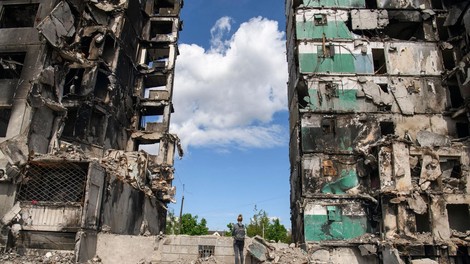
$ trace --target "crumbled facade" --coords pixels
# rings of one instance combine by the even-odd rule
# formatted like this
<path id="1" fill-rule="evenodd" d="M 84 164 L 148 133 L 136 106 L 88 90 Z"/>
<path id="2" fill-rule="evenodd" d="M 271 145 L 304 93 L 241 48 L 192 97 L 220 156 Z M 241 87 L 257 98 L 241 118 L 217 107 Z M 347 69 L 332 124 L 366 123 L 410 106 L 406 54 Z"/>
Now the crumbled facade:
<path id="1" fill-rule="evenodd" d="M 174 170 L 173 161 L 175 152 L 182 153 L 178 137 L 169 133 L 170 116 L 173 111 L 172 99 L 175 60 L 178 53 L 177 41 L 182 25 L 179 16 L 183 0 L 79 0 L 14 0 L 0 2 L 0 220 L 1 227 L 0 246 L 20 250 L 41 249 L 75 250 L 77 261 L 85 261 L 93 257 L 96 247 L 96 237 L 99 232 L 133 235 L 155 235 L 164 230 L 166 221 L 166 205 L 174 200 L 175 190 L 172 184 Z"/>
<path id="2" fill-rule="evenodd" d="M 293 240 L 309 249 L 312 263 L 468 263 L 470 259 L 470 189 L 468 105 L 470 78 L 470 1 L 422 0 L 286 0 L 287 34 L 287 56 L 289 68 L 288 94 L 290 115 L 291 213 Z"/>

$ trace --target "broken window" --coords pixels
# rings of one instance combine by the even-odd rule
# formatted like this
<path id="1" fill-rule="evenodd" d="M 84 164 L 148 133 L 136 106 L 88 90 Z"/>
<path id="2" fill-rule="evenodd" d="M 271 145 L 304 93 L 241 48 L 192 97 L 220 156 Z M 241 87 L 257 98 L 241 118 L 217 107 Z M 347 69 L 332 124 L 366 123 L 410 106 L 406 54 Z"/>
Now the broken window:
<path id="1" fill-rule="evenodd" d="M 88 163 L 80 163 L 62 162 L 58 163 L 54 162 L 43 162 L 39 163 L 30 163 L 28 168 L 19 187 L 19 191 L 17 197 L 18 201 L 31 203 L 32 201 L 39 202 L 70 203 L 82 203 L 85 190 L 84 191 L 87 173 Z"/>
<path id="2" fill-rule="evenodd" d="M 170 54 L 170 47 L 166 46 L 160 46 L 162 47 L 155 48 L 151 48 L 147 49 L 147 55 L 145 61 L 145 62 L 149 67 L 156 68 L 162 68 L 166 66 L 169 60 Z"/>
<path id="3" fill-rule="evenodd" d="M 389 121 L 382 121 L 384 122 L 380 122 L 380 127 L 381 135 L 383 136 L 390 135 L 394 135 L 395 131 L 395 126 L 393 122 Z"/>
<path id="4" fill-rule="evenodd" d="M 460 89 L 455 79 L 453 77 L 453 79 L 448 81 L 448 86 L 450 93 L 450 99 L 452 108 L 459 108 L 464 105 L 464 100 L 462 97 Z"/>
<path id="5" fill-rule="evenodd" d="M 11 114 L 11 109 L 0 109 L 0 137 L 5 137 L 7 133 L 8 126 Z"/>
<path id="6" fill-rule="evenodd" d="M 199 245 L 198 248 L 199 258 L 206 258 L 214 255 L 215 253 L 215 246 L 207 245 Z"/>
<path id="7" fill-rule="evenodd" d="M 329 58 L 334 57 L 335 53 L 335 50 L 334 45 L 328 44 L 329 45 L 318 46 L 317 50 L 319 55 L 319 57 L 325 58 Z"/>
<path id="8" fill-rule="evenodd" d="M 468 123 L 461 122 L 457 122 L 456 125 L 457 134 L 458 138 L 465 138 L 470 136 L 469 128 Z"/>
<path id="9" fill-rule="evenodd" d="M 137 149 L 135 150 L 143 150 L 149 154 L 152 155 L 158 155 L 160 151 L 160 142 L 154 143 L 149 143 L 137 142 Z"/>
<path id="10" fill-rule="evenodd" d="M 71 68 L 65 77 L 65 81 L 63 94 L 64 96 L 71 95 L 80 95 L 82 92 L 82 81 L 84 73 L 84 69 L 82 68 L 76 68 L 78 69 Z"/>
<path id="11" fill-rule="evenodd" d="M 157 14 L 161 15 L 170 14 L 174 13 L 174 12 L 176 1 L 180 1 L 178 0 L 159 0 L 154 2 L 154 13 Z"/>
<path id="12" fill-rule="evenodd" d="M 446 49 L 442 50 L 442 55 L 444 63 L 444 65 L 445 69 L 450 70 L 451 70 L 456 66 L 454 58 L 454 53 L 452 49 Z"/>
<path id="13" fill-rule="evenodd" d="M 102 113 L 97 111 L 93 111 L 93 113 L 90 119 L 88 136 L 90 143 L 99 144 L 97 145 L 102 145 L 104 140 L 104 134 L 106 127 L 105 128 L 106 120 L 106 116 Z"/>
<path id="14" fill-rule="evenodd" d="M 26 53 L 22 52 L 24 53 L 0 53 L 0 79 L 19 79 L 21 75 L 22 70 L 24 61 L 25 59 Z"/>
<path id="15" fill-rule="evenodd" d="M 377 0 L 365 0 L 366 9 L 377 9 Z"/>
<path id="16" fill-rule="evenodd" d="M 107 101 L 109 99 L 108 97 L 108 93 L 111 89 L 110 84 L 108 77 L 111 74 L 108 74 L 101 70 L 99 70 L 97 74 L 97 75 L 94 92 L 94 96 L 99 99 L 103 101 Z"/>
<path id="17" fill-rule="evenodd" d="M 419 11 L 388 11 L 389 20 L 389 24 L 384 28 L 384 33 L 391 38 L 402 40 L 410 40 L 414 39 L 423 40 L 425 39 L 423 24 L 421 14 Z"/>
<path id="18" fill-rule="evenodd" d="M 386 74 L 387 72 L 386 62 L 385 57 L 384 49 L 374 49 L 373 47 L 372 52 L 372 53 L 374 68 L 374 73 L 377 74 Z"/>
<path id="19" fill-rule="evenodd" d="M 447 16 L 437 16 L 436 20 L 437 28 L 439 39 L 444 41 L 448 39 L 449 37 L 449 35 L 447 27 L 444 27 L 444 24 Z"/>
<path id="20" fill-rule="evenodd" d="M 13 5 L 3 5 L 3 8 L 0 9 L 1 14 L 0 15 L 0 28 L 17 28 L 30 27 L 34 27 L 35 19 L 39 4 L 19 4 Z"/>
<path id="21" fill-rule="evenodd" d="M 114 56 L 116 53 L 116 43 L 114 39 L 108 35 L 106 35 L 105 41 L 102 54 L 101 56 L 103 59 L 108 65 L 111 64 L 114 58 Z"/>
<path id="22" fill-rule="evenodd" d="M 454 230 L 461 232 L 465 232 L 469 230 L 470 230 L 470 220 L 469 222 L 470 216 L 470 209 L 468 204 L 447 204 L 446 208 L 447 208 L 448 217 L 449 223 L 449 227 Z"/>
<path id="23" fill-rule="evenodd" d="M 326 14 L 315 14 L 314 17 L 314 25 L 317 26 L 322 26 L 327 25 L 327 18 Z"/>
<path id="24" fill-rule="evenodd" d="M 322 124 L 321 122 L 323 134 L 334 134 L 335 132 L 335 119 L 333 118 L 326 118 L 322 119 Z"/>
<path id="25" fill-rule="evenodd" d="M 149 91 L 154 90 L 166 90 L 166 88 L 168 80 L 168 76 L 164 74 L 158 73 L 156 74 L 150 74 L 145 76 L 144 79 L 144 85 L 145 91 L 144 89 L 145 94 L 149 94 Z"/>
<path id="26" fill-rule="evenodd" d="M 432 9 L 443 9 L 442 0 L 431 0 L 431 3 Z"/>
<path id="27" fill-rule="evenodd" d="M 431 228 L 430 217 L 429 212 L 427 212 L 423 214 L 415 214 L 416 222 L 416 232 L 420 233 L 424 233 L 431 232 Z"/>
<path id="28" fill-rule="evenodd" d="M 169 20 L 171 21 L 151 21 L 151 28 L 150 35 L 152 38 L 157 36 L 160 35 L 168 35 L 173 33 L 173 21 Z"/>

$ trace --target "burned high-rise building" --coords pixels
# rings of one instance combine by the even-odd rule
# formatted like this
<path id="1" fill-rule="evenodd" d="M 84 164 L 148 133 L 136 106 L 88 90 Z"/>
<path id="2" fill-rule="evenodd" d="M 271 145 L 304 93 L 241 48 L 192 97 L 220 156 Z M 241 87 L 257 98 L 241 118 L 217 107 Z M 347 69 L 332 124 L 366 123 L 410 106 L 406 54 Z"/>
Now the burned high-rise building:
<path id="1" fill-rule="evenodd" d="M 178 53 L 177 42 L 182 23 L 179 18 L 183 0 L 9 0 L 0 1 L 0 191 L 1 246 L 19 249 L 43 249 L 76 250 L 76 261 L 85 261 L 93 256 L 98 232 L 134 235 L 144 234 L 151 235 L 164 231 L 166 219 L 166 205 L 174 199 L 175 190 L 172 185 L 174 152 L 179 146 L 179 138 L 169 133 L 170 116 L 173 111 L 172 99 L 175 60 Z"/>
<path id="2" fill-rule="evenodd" d="M 287 29 L 287 55 L 289 66 L 288 94 L 290 115 L 291 211 L 293 239 L 307 248 L 313 263 L 470 263 L 470 221 L 469 114 L 468 103 L 470 83 L 470 1 L 421 0 L 286 0 Z"/>

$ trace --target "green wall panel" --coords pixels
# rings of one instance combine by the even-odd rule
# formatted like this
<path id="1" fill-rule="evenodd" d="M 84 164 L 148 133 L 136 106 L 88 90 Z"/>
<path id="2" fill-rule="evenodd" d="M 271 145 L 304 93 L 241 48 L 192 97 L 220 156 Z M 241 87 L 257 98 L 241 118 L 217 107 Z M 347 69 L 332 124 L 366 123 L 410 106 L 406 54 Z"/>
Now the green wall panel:
<path id="1" fill-rule="evenodd" d="M 324 95 L 321 96 L 321 104 L 317 89 L 308 89 L 309 96 L 303 99 L 309 103 L 309 108 L 313 110 L 327 110 L 331 109 L 348 111 L 349 110 L 358 110 L 357 97 L 357 90 L 349 89 L 343 89 L 345 90 L 339 88 L 336 94 L 336 96 L 327 100 L 326 96 Z"/>
<path id="2" fill-rule="evenodd" d="M 301 22 L 297 23 L 296 29 L 297 39 L 322 39 L 324 33 L 326 38 L 331 39 L 337 38 L 346 39 L 352 39 L 351 33 L 344 22 L 345 21 L 328 21 L 327 25 L 321 26 L 315 26 L 313 21 L 306 21 L 305 23 Z"/>
<path id="3" fill-rule="evenodd" d="M 305 241 L 312 241 L 337 240 L 352 239 L 361 236 L 367 232 L 367 220 L 366 216 L 342 216 L 341 221 L 329 221 L 327 215 L 304 215 L 304 225 Z"/>
<path id="4" fill-rule="evenodd" d="M 355 73 L 355 69 L 354 56 L 350 54 L 337 54 L 332 57 L 325 58 L 319 57 L 317 53 L 304 53 L 299 55 L 300 69 L 302 73 L 328 72 L 335 73 Z"/>
<path id="5" fill-rule="evenodd" d="M 306 6 L 313 7 L 359 7 L 365 8 L 365 0 L 303 0 L 303 4 Z"/>

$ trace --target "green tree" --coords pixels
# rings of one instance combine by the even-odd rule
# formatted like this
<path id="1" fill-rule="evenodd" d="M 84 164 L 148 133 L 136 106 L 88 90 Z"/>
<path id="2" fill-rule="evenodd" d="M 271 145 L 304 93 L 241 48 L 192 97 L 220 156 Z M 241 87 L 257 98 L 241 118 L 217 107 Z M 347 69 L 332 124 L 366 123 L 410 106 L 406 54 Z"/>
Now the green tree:
<path id="1" fill-rule="evenodd" d="M 174 214 L 174 211 L 172 210 L 167 212 L 166 225 L 165 234 L 170 235 L 178 234 L 179 233 L 178 226 L 178 222 L 177 218 Z"/>
<path id="2" fill-rule="evenodd" d="M 286 228 L 281 224 L 280 225 L 280 220 L 277 218 L 272 220 L 272 221 L 266 230 L 265 234 L 267 240 L 280 241 L 285 243 L 289 243 L 291 239 L 288 239 L 288 232 Z"/>
<path id="3" fill-rule="evenodd" d="M 253 237 L 257 235 L 262 237 L 268 240 L 272 240 L 277 242 L 279 241 L 285 243 L 290 243 L 291 239 L 286 228 L 281 224 L 279 219 L 277 218 L 270 220 L 267 213 L 263 210 L 258 210 L 255 205 L 255 212 L 249 223 L 246 228 L 248 237 Z"/>
<path id="4" fill-rule="evenodd" d="M 200 222 L 198 222 L 198 217 L 197 215 L 193 216 L 189 213 L 185 214 L 183 214 L 181 220 L 181 229 L 179 233 L 179 234 L 196 235 L 207 235 L 208 233 L 208 228 L 206 227 L 207 223 L 206 219 L 202 218 Z"/>
<path id="5" fill-rule="evenodd" d="M 232 235 L 233 227 L 233 223 L 228 223 L 230 224 L 227 224 L 228 231 L 225 232 L 225 236 L 227 237 L 231 237 Z"/>

